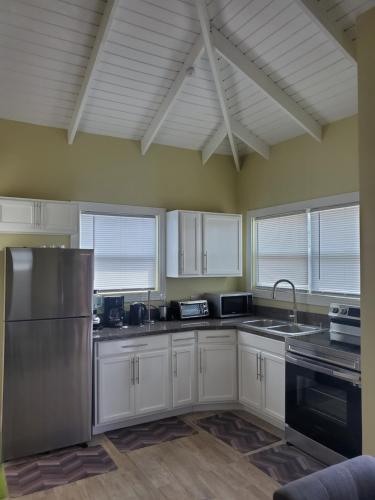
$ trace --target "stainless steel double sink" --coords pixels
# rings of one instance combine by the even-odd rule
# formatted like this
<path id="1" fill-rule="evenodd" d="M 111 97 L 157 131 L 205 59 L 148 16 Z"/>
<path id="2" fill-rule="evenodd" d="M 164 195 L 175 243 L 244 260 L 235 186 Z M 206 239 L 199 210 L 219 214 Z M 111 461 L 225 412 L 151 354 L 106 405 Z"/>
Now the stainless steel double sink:
<path id="1" fill-rule="evenodd" d="M 274 319 L 256 319 L 244 321 L 242 324 L 248 326 L 257 330 L 276 334 L 287 335 L 301 335 L 321 331 L 322 329 L 321 327 L 302 324 L 289 323 L 287 322 Z"/>

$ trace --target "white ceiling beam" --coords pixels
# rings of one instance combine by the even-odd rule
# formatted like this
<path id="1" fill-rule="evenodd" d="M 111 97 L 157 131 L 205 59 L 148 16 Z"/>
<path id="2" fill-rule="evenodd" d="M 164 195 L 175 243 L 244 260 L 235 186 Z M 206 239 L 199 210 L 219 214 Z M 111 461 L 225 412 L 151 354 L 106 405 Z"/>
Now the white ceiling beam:
<path id="1" fill-rule="evenodd" d="M 198 17 L 200 22 L 204 44 L 212 73 L 221 108 L 228 137 L 234 160 L 237 171 L 240 171 L 240 163 L 236 144 L 232 133 L 230 117 L 227 106 L 225 94 L 217 63 L 217 56 L 211 39 L 210 24 L 208 12 L 205 0 L 196 0 L 196 5 L 198 13 Z"/>
<path id="2" fill-rule="evenodd" d="M 236 120 L 231 119 L 231 125 L 233 133 L 239 139 L 246 144 L 253 150 L 260 154 L 264 159 L 269 159 L 270 155 L 270 149 L 269 145 L 255 135 L 249 130 L 243 124 Z"/>
<path id="3" fill-rule="evenodd" d="M 224 122 L 216 131 L 205 146 L 202 151 L 202 160 L 203 166 L 207 162 L 210 157 L 214 154 L 227 135 L 227 130 Z"/>
<path id="4" fill-rule="evenodd" d="M 212 36 L 214 45 L 218 52 L 230 63 L 238 69 L 265 93 L 269 97 L 285 111 L 307 132 L 318 141 L 321 141 L 322 135 L 322 129 L 319 123 L 316 121 L 307 113 L 285 92 L 277 85 L 245 55 L 216 29 L 212 27 Z"/>
<path id="5" fill-rule="evenodd" d="M 173 105 L 182 89 L 184 83 L 187 77 L 191 76 L 191 69 L 202 55 L 204 50 L 203 38 L 199 35 L 192 48 L 176 78 L 168 92 L 156 114 L 150 124 L 141 141 L 141 149 L 143 156 L 147 152 L 168 114 L 172 106 Z"/>
<path id="6" fill-rule="evenodd" d="M 76 135 L 86 102 L 95 71 L 100 60 L 103 49 L 106 42 L 107 41 L 116 10 L 119 4 L 120 0 L 107 0 L 107 2 L 95 40 L 88 63 L 80 90 L 77 99 L 73 113 L 68 130 L 68 143 L 73 144 Z"/>
<path id="7" fill-rule="evenodd" d="M 339 26 L 334 22 L 329 19 L 326 12 L 322 6 L 324 2 L 317 3 L 315 0 L 296 0 L 304 12 L 309 16 L 310 20 L 317 24 L 325 33 L 336 46 L 341 51 L 345 57 L 349 58 L 352 63 L 357 64 L 355 46 L 353 42 Z"/>

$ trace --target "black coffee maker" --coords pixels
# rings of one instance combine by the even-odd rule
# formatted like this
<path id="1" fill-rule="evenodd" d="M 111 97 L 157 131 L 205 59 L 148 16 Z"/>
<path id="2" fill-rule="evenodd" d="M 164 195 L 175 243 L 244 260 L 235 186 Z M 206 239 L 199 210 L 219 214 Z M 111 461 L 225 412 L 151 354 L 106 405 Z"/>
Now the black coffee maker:
<path id="1" fill-rule="evenodd" d="M 104 326 L 115 328 L 121 327 L 123 326 L 124 310 L 124 296 L 118 297 L 104 297 L 104 311 L 103 320 Z"/>
<path id="2" fill-rule="evenodd" d="M 129 324 L 134 326 L 143 324 L 147 316 L 147 310 L 146 305 L 140 302 L 136 302 L 130 305 L 129 314 Z"/>

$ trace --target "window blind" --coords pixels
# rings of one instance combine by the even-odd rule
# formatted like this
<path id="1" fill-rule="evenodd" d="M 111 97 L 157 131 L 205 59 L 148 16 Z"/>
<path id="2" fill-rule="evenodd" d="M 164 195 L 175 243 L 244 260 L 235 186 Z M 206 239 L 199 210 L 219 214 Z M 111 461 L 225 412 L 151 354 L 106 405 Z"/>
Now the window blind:
<path id="1" fill-rule="evenodd" d="M 312 282 L 311 287 L 313 292 L 324 293 L 359 294 L 360 290 L 360 238 L 359 215 L 359 205 L 313 211 L 311 215 L 312 263 Z"/>
<path id="2" fill-rule="evenodd" d="M 308 287 L 308 241 L 307 214 L 305 212 L 287 215 L 255 219 L 256 247 L 256 286 L 265 287 L 272 287 L 275 281 L 283 278 L 291 280 L 295 284 L 296 288 L 306 290 Z"/>
<path id="3" fill-rule="evenodd" d="M 94 283 L 94 288 L 98 290 L 134 290 L 157 289 L 157 220 L 155 216 L 145 216 L 139 217 L 116 215 L 107 215 L 82 213 L 80 221 L 80 236 L 81 248 L 94 249 L 95 274 Z"/>

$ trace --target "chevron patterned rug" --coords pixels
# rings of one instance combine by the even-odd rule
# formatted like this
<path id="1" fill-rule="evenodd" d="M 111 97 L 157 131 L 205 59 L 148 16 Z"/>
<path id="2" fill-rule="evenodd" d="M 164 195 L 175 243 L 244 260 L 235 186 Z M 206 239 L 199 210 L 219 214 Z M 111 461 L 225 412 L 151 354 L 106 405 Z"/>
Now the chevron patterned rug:
<path id="1" fill-rule="evenodd" d="M 176 417 L 170 417 L 159 421 L 142 424 L 107 432 L 106 435 L 120 452 L 127 452 L 153 445 L 162 443 L 189 436 L 197 432 L 182 420 Z"/>
<path id="2" fill-rule="evenodd" d="M 76 447 L 47 454 L 11 462 L 5 465 L 5 471 L 8 487 L 9 497 L 17 497 L 63 485 L 96 475 L 106 473 L 117 469 L 115 464 L 104 449 L 100 445 L 84 448 Z"/>
<path id="3" fill-rule="evenodd" d="M 258 427 L 244 419 L 230 412 L 220 414 L 197 420 L 197 425 L 231 446 L 243 454 L 259 449 L 281 440 L 278 437 Z"/>
<path id="4" fill-rule="evenodd" d="M 282 444 L 253 454 L 248 456 L 248 460 L 254 465 L 282 485 L 284 485 L 290 482 L 325 468 L 326 466 L 292 446 L 286 444 Z"/>

